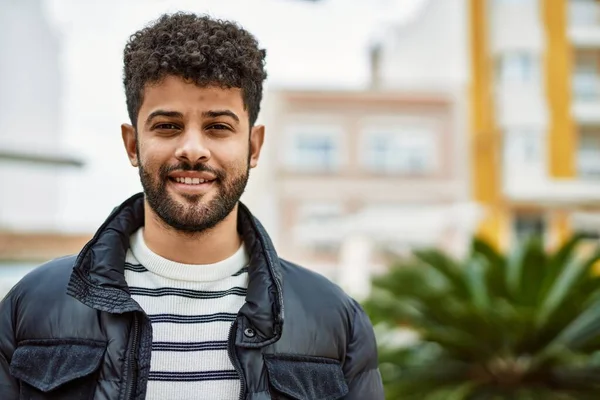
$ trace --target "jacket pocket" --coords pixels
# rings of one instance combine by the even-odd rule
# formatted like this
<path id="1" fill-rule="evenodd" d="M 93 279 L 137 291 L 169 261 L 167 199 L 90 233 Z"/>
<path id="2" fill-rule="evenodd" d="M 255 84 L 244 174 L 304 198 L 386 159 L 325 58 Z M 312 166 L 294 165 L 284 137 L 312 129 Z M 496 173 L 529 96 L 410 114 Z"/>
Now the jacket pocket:
<path id="1" fill-rule="evenodd" d="M 106 347 L 106 343 L 91 340 L 61 339 L 47 339 L 43 340 L 27 340 L 19 343 L 13 354 L 10 366 L 10 374 L 20 381 L 20 400 L 46 400 L 53 399 L 80 400 L 92 398 L 96 385 L 97 375 Z"/>
<path id="2" fill-rule="evenodd" d="M 265 355 L 264 358 L 267 369 L 273 399 L 289 400 L 335 400 L 340 399 L 348 393 L 348 389 L 341 366 L 338 360 L 326 358 L 291 355 Z"/>

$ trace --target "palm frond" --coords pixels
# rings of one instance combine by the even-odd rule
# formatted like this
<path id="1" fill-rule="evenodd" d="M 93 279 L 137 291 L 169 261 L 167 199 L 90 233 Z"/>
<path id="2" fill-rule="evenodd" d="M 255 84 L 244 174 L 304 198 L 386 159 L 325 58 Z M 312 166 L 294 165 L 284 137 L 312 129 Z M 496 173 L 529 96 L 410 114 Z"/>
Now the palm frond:
<path id="1" fill-rule="evenodd" d="M 521 242 L 505 256 L 483 240 L 474 238 L 470 253 L 462 260 L 457 260 L 438 250 L 419 250 L 413 259 L 393 266 L 388 274 L 374 280 L 372 296 L 363 304 L 373 322 L 389 330 L 407 326 L 419 334 L 419 342 L 408 347 L 390 348 L 388 344 L 379 349 L 381 368 L 388 399 L 500 400 L 531 399 L 565 400 L 595 398 L 600 392 L 596 377 L 600 371 L 600 277 L 592 273 L 593 267 L 600 258 L 600 252 L 584 257 L 578 249 L 583 237 L 574 236 L 555 252 L 548 253 L 539 239 L 535 238 Z"/>

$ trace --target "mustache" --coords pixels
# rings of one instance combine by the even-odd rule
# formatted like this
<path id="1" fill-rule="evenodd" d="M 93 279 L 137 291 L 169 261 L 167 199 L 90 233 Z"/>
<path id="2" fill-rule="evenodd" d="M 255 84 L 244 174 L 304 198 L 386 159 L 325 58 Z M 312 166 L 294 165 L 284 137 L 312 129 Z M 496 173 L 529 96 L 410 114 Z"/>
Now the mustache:
<path id="1" fill-rule="evenodd" d="M 164 178 L 169 174 L 175 171 L 181 171 L 204 172 L 209 173 L 215 176 L 218 181 L 224 179 L 225 175 L 223 171 L 215 169 L 209 166 L 204 163 L 197 163 L 193 164 L 184 162 L 182 162 L 172 165 L 165 165 L 161 166 L 160 171 L 160 176 Z"/>

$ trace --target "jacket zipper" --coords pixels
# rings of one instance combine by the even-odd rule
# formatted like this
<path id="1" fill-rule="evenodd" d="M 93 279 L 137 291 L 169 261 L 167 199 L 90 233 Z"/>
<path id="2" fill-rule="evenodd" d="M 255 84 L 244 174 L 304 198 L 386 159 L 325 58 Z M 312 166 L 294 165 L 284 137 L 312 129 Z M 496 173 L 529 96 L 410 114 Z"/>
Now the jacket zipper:
<path id="1" fill-rule="evenodd" d="M 137 378 L 137 354 L 139 330 L 139 326 L 137 313 L 134 313 L 134 317 L 133 338 L 132 346 L 130 350 L 128 359 L 130 375 L 130 379 L 128 381 L 127 394 L 124 399 L 133 399 L 135 395 L 135 391 Z"/>
<path id="2" fill-rule="evenodd" d="M 246 388 L 246 384 L 245 377 L 242 370 L 239 360 L 235 351 L 235 334 L 237 327 L 237 318 L 232 324 L 229 332 L 228 341 L 228 351 L 229 357 L 232 363 L 240 378 L 241 384 L 241 388 L 239 398 L 239 400 L 244 400 L 245 396 Z"/>

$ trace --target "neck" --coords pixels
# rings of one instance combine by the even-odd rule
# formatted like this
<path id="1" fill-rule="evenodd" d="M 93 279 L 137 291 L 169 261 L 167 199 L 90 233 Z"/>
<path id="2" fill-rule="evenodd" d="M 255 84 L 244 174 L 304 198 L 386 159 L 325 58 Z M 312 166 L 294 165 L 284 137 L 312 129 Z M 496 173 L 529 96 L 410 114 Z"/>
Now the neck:
<path id="1" fill-rule="evenodd" d="M 208 230 L 192 234 L 185 232 L 178 231 L 167 225 L 151 208 L 146 200 L 144 205 L 145 213 L 144 241 L 149 249 L 166 259 L 179 263 L 196 265 L 211 264 L 224 260 L 234 254 L 241 247 L 242 241 L 237 230 L 237 220 L 238 206 L 236 205 L 230 214 L 216 226 Z"/>

